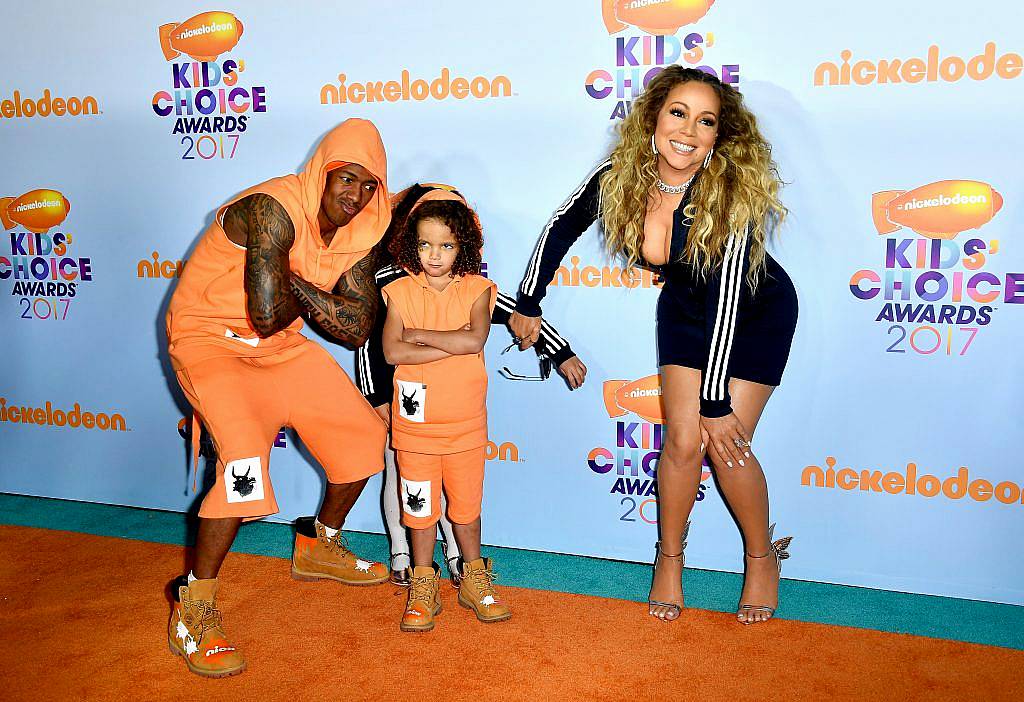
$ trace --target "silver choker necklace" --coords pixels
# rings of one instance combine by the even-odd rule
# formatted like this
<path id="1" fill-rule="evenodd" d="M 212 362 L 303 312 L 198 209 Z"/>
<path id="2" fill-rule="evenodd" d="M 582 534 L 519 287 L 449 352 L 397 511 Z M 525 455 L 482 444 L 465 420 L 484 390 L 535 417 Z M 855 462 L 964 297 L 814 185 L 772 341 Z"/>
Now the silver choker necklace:
<path id="1" fill-rule="evenodd" d="M 657 188 L 662 192 L 675 195 L 678 194 L 685 194 L 696 176 L 695 173 L 687 182 L 680 185 L 673 186 L 666 183 L 659 177 L 657 181 Z"/>

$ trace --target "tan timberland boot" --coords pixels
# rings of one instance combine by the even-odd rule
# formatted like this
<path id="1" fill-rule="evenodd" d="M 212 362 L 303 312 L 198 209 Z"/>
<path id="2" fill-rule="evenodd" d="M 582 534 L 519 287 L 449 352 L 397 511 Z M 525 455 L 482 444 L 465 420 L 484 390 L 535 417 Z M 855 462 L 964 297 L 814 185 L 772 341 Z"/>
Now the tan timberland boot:
<path id="1" fill-rule="evenodd" d="M 314 581 L 322 579 L 331 579 L 350 585 L 373 585 L 385 582 L 389 577 L 388 569 L 384 564 L 359 558 L 350 550 L 340 530 L 334 537 L 328 538 L 323 526 L 310 519 L 296 520 L 296 535 L 292 563 L 291 574 L 294 579 L 304 581 Z"/>
<path id="2" fill-rule="evenodd" d="M 168 629 L 168 642 L 171 652 L 183 657 L 189 670 L 197 675 L 216 678 L 229 676 L 244 672 L 246 665 L 243 655 L 228 640 L 222 628 L 221 612 L 217 609 L 215 601 L 218 583 L 217 579 L 194 580 L 190 585 L 185 576 L 181 576 L 172 585 L 173 602 Z"/>
<path id="3" fill-rule="evenodd" d="M 430 631 L 434 628 L 436 615 L 440 613 L 442 609 L 439 593 L 440 569 L 433 566 L 417 566 L 413 568 L 406 609 L 401 620 L 400 630 L 410 632 L 425 632 Z"/>
<path id="4" fill-rule="evenodd" d="M 503 621 L 509 619 L 512 615 L 510 608 L 499 599 L 493 585 L 494 576 L 491 559 L 480 558 L 470 562 L 463 562 L 462 578 L 458 598 L 459 604 L 473 610 L 480 621 L 487 623 Z"/>

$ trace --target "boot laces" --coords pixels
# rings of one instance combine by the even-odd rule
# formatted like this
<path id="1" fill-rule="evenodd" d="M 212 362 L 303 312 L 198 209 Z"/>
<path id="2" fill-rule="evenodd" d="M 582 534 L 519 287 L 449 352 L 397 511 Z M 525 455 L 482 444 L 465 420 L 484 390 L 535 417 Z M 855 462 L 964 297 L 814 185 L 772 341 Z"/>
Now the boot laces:
<path id="1" fill-rule="evenodd" d="M 410 591 L 408 600 L 410 604 L 415 601 L 421 601 L 430 604 L 433 599 L 433 585 L 434 577 L 432 575 L 417 577 L 415 576 L 411 577 Z"/>
<path id="2" fill-rule="evenodd" d="M 326 539 L 326 544 L 330 550 L 338 553 L 343 556 L 354 556 L 354 555 L 340 529 L 335 536 Z"/>
<path id="3" fill-rule="evenodd" d="M 204 600 L 193 600 L 192 604 L 198 612 L 197 618 L 200 628 L 199 639 L 207 630 L 220 629 L 222 624 L 222 615 L 219 609 L 215 606 L 213 602 Z"/>
<path id="4" fill-rule="evenodd" d="M 493 571 L 482 568 L 477 570 L 471 571 L 468 575 L 472 580 L 475 588 L 482 598 L 489 595 L 497 600 L 493 583 L 497 576 Z"/>

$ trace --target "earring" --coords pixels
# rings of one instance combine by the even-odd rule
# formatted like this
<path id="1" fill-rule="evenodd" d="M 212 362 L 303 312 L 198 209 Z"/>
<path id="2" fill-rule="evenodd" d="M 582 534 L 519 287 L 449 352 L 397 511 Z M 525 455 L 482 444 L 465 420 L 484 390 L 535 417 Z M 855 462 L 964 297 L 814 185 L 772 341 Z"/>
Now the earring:
<path id="1" fill-rule="evenodd" d="M 705 168 L 708 168 L 709 164 L 711 164 L 711 160 L 712 154 L 713 156 L 715 152 L 715 148 L 713 145 L 708 152 L 708 156 L 705 157 Z"/>
<path id="2" fill-rule="evenodd" d="M 658 155 L 658 152 L 655 141 L 655 136 L 652 132 L 651 139 L 651 148 L 654 155 Z"/>

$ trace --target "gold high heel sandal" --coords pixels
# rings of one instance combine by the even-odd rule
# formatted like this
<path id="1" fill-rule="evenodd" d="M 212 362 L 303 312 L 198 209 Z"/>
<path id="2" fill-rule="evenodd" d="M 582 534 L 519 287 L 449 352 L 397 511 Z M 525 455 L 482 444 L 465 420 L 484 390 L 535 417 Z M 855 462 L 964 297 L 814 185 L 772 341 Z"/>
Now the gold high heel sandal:
<path id="1" fill-rule="evenodd" d="M 779 575 L 781 576 L 782 562 L 790 556 L 787 550 L 793 538 L 791 535 L 772 542 L 772 536 L 776 525 L 772 524 L 769 529 L 768 535 L 770 543 L 770 548 L 768 553 L 758 556 L 745 553 L 746 558 L 756 559 L 765 558 L 774 554 L 777 562 Z M 737 614 L 744 614 L 748 616 L 755 612 L 762 612 L 768 614 L 767 618 L 761 621 L 766 622 L 774 616 L 776 608 L 765 605 L 740 604 Z M 747 625 L 758 623 L 745 618 L 741 623 Z"/>
<path id="2" fill-rule="evenodd" d="M 670 559 L 681 558 L 681 578 L 682 576 L 682 570 L 685 563 L 685 549 L 687 544 L 686 540 L 691 522 L 687 521 L 682 534 L 681 542 L 681 549 L 679 554 L 665 554 L 660 547 L 660 541 L 656 543 L 656 555 L 654 567 L 657 568 L 658 558 L 668 558 Z M 655 600 L 649 598 L 648 603 L 649 607 L 665 607 L 668 611 L 665 617 L 656 617 L 664 621 L 673 621 L 679 618 L 681 614 L 682 606 L 678 603 Z M 668 617 L 668 612 L 673 612 L 674 616 Z M 652 612 L 648 611 L 651 616 L 657 616 Z"/>

